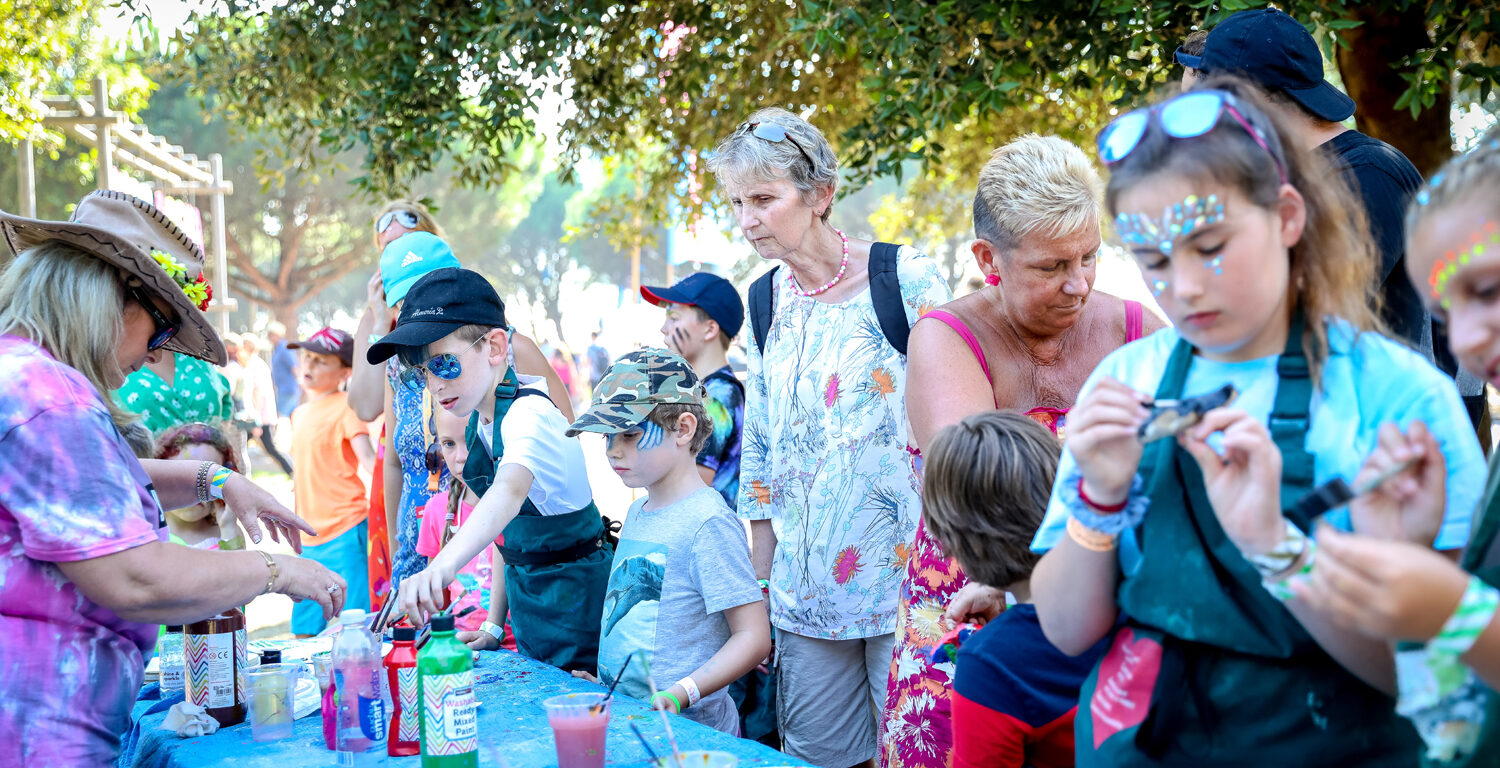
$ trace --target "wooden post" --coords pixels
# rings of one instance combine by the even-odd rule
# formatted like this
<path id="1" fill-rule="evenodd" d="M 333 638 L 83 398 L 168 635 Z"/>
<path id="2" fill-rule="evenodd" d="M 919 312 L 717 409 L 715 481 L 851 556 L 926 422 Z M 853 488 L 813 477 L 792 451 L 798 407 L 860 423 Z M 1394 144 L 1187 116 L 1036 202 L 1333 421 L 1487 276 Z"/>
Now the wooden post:
<path id="1" fill-rule="evenodd" d="M 111 119 L 106 78 L 100 74 L 93 80 L 97 159 L 96 180 L 98 189 L 103 190 L 109 189 L 112 181 L 112 164 Z"/>
<path id="2" fill-rule="evenodd" d="M 18 199 L 18 207 L 21 215 L 32 218 L 37 218 L 34 170 L 34 150 L 32 140 L 28 138 L 20 141 L 17 147 Z"/>
<path id="3" fill-rule="evenodd" d="M 214 278 L 216 311 L 220 335 L 229 333 L 230 313 L 232 306 L 229 289 L 226 240 L 227 236 L 224 209 L 224 183 L 222 157 L 218 152 L 209 156 L 213 188 L 210 194 L 210 213 L 212 220 L 212 251 L 214 258 L 215 274 Z"/>

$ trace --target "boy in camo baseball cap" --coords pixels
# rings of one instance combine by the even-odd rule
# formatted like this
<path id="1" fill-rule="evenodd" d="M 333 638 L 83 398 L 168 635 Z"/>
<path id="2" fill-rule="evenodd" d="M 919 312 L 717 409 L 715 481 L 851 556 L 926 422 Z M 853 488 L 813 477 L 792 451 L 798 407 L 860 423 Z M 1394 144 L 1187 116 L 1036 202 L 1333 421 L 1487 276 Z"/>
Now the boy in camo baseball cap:
<path id="1" fill-rule="evenodd" d="M 618 682 L 620 693 L 644 700 L 725 732 L 738 734 L 738 715 L 725 687 L 753 669 L 770 651 L 770 629 L 763 594 L 750 561 L 747 539 L 738 518 L 700 473 L 696 457 L 713 429 L 703 405 L 704 388 L 686 359 L 662 349 L 644 349 L 627 354 L 614 363 L 596 387 L 594 402 L 566 431 L 570 437 L 585 431 L 605 434 L 608 462 L 627 486 L 648 491 L 627 512 L 609 577 L 600 635 L 597 677 L 580 671 L 573 674 L 611 685 Z M 682 678 L 655 694 L 639 663 L 633 669 L 625 663 L 633 655 L 650 658 L 656 680 Z"/>

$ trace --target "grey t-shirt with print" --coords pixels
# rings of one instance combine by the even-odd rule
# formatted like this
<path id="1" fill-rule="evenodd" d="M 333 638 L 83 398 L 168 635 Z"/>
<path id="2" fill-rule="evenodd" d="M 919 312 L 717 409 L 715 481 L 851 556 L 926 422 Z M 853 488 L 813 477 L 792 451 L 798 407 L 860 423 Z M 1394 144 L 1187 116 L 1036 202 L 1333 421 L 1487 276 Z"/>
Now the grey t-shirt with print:
<path id="1" fill-rule="evenodd" d="M 731 634 L 723 611 L 763 599 L 751 564 L 745 528 L 716 491 L 708 486 L 671 505 L 647 511 L 644 498 L 632 505 L 623 524 L 608 583 L 601 626 L 599 676 L 604 685 L 612 684 L 628 654 L 636 653 L 619 684 L 619 692 L 647 701 L 652 695 L 641 660 L 648 660 L 658 690 L 663 690 L 690 674 L 720 650 Z M 686 717 L 724 732 L 736 734 L 738 717 L 732 700 L 722 688 L 684 711 Z"/>

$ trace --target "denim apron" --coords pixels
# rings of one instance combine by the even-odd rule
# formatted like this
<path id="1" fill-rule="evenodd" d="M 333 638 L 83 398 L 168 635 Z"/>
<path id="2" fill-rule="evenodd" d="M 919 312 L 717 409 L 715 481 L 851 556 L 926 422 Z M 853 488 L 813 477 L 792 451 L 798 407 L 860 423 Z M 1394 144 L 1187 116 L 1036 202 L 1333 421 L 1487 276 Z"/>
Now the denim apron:
<path id="1" fill-rule="evenodd" d="M 543 516 L 529 498 L 524 501 L 519 514 L 503 529 L 504 545 L 498 548 L 504 561 L 505 590 L 518 651 L 524 655 L 566 670 L 596 670 L 605 589 L 613 555 L 602 516 L 592 501 L 582 509 L 560 515 Z M 469 454 L 463 472 L 464 482 L 481 498 L 493 484 L 498 459 L 504 455 L 501 425 L 513 402 L 521 396 L 547 397 L 539 391 L 521 389 L 513 369 L 509 369 L 496 390 L 492 429 L 493 459 L 479 436 L 480 423 L 477 411 L 471 418 L 465 433 Z"/>

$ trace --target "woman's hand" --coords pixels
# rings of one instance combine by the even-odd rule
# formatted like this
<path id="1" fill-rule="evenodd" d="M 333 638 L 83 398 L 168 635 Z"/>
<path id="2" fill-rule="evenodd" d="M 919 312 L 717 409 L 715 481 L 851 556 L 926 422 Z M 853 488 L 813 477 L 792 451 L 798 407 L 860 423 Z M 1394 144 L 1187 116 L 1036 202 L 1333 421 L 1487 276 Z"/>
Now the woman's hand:
<path id="1" fill-rule="evenodd" d="M 1006 608 L 1005 591 L 989 586 L 970 581 L 955 594 L 942 617 L 953 624 L 969 622 L 982 626 L 997 617 Z"/>
<path id="2" fill-rule="evenodd" d="M 1240 409 L 1220 408 L 1208 412 L 1200 423 L 1178 436 L 1179 443 L 1197 462 L 1203 474 L 1208 497 L 1221 527 L 1246 558 L 1267 554 L 1283 540 L 1286 530 L 1280 500 L 1282 458 L 1265 425 Z M 1206 442 L 1216 432 L 1222 433 L 1222 455 Z"/>
<path id="3" fill-rule="evenodd" d="M 394 328 L 397 317 L 397 313 L 388 305 L 382 279 L 381 271 L 377 269 L 367 284 L 367 310 L 374 321 L 374 332 L 384 335 Z"/>
<path id="4" fill-rule="evenodd" d="M 242 475 L 233 473 L 223 489 L 223 500 L 227 508 L 239 522 L 254 543 L 262 542 L 261 527 L 263 522 L 273 541 L 286 541 L 297 554 L 302 552 L 301 533 L 317 536 L 316 529 L 279 503 L 272 495 Z"/>
<path id="5" fill-rule="evenodd" d="M 400 585 L 398 599 L 397 614 L 404 613 L 412 623 L 419 626 L 426 623 L 430 615 L 442 609 L 447 600 L 447 585 L 453 581 L 456 575 L 442 564 L 443 559 L 440 555 L 434 558 L 426 569 L 403 580 Z"/>
<path id="6" fill-rule="evenodd" d="M 1145 404 L 1150 398 L 1107 376 L 1100 380 L 1091 392 L 1070 412 L 1066 442 L 1084 479 L 1085 491 L 1090 500 L 1108 506 L 1126 499 L 1144 449 L 1136 433 L 1150 413 Z"/>
<path id="7" fill-rule="evenodd" d="M 1441 554 L 1423 546 L 1403 541 L 1390 541 L 1341 532 L 1326 523 L 1319 526 L 1313 571 L 1308 582 L 1290 584 L 1294 594 L 1335 624 L 1386 640 L 1426 641 L 1436 635 L 1457 607 L 1469 582 L 1469 574 Z"/>
<path id="8" fill-rule="evenodd" d="M 311 600 L 316 602 L 323 608 L 325 621 L 340 613 L 347 598 L 347 585 L 344 579 L 318 562 L 306 558 L 279 555 L 274 557 L 280 572 L 277 582 L 273 587 L 273 591 L 291 597 L 293 601 Z"/>
<path id="9" fill-rule="evenodd" d="M 1440 531 L 1446 506 L 1446 461 L 1436 440 L 1422 422 L 1413 422 L 1405 434 L 1392 422 L 1380 427 L 1378 444 L 1356 477 L 1354 485 L 1363 484 L 1405 463 L 1410 463 L 1409 467 L 1388 479 L 1372 491 L 1349 502 L 1352 528 L 1359 534 L 1392 541 L 1404 541 L 1430 548 Z"/>

